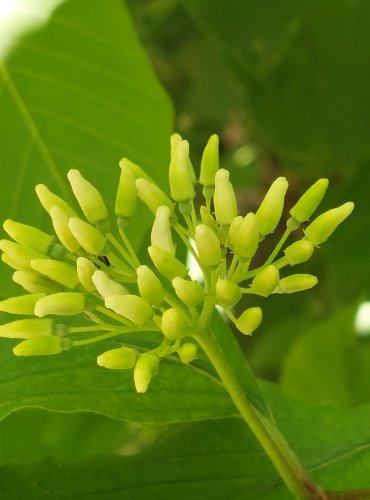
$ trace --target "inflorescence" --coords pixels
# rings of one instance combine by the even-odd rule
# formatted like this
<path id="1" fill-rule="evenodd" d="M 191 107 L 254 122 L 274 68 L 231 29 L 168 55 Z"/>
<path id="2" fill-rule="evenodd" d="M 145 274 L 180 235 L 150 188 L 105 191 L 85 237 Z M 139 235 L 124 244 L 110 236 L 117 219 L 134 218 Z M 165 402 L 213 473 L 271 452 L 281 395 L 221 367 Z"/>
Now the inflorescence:
<path id="1" fill-rule="evenodd" d="M 0 240 L 3 262 L 15 269 L 12 279 L 29 293 L 0 301 L 0 311 L 29 317 L 0 325 L 0 337 L 24 339 L 12 349 L 16 356 L 51 355 L 76 347 L 135 332 L 161 332 L 164 338 L 157 348 L 143 353 L 125 345 L 103 352 L 97 358 L 98 365 L 111 369 L 134 369 L 134 381 L 137 392 L 146 392 L 151 379 L 157 372 L 161 359 L 176 352 L 182 363 L 188 364 L 197 357 L 197 346 L 193 337 L 202 334 L 209 326 L 215 306 L 220 305 L 240 332 L 250 336 L 262 321 L 262 310 L 258 307 L 249 307 L 236 319 L 232 310 L 244 294 L 266 297 L 274 293 L 292 293 L 308 289 L 317 284 L 317 277 L 307 274 L 289 274 L 281 278 L 281 270 L 306 262 L 312 255 L 316 247 L 326 241 L 337 227 L 353 211 L 353 203 L 349 202 L 321 214 L 303 229 L 304 237 L 283 248 L 290 234 L 308 221 L 322 200 L 328 185 L 328 179 L 320 179 L 308 189 L 291 209 L 284 234 L 262 266 L 250 268 L 262 239 L 275 231 L 282 215 L 288 183 L 284 177 L 276 178 L 255 214 L 239 215 L 235 193 L 227 170 L 219 167 L 218 136 L 214 135 L 209 139 L 202 157 L 199 181 L 203 188 L 204 203 L 198 211 L 194 206 L 196 176 L 189 157 L 189 144 L 176 133 L 171 138 L 171 159 L 169 169 L 170 197 L 165 194 L 140 167 L 125 159 L 120 162 L 121 172 L 116 199 L 117 235 L 113 234 L 106 206 L 98 190 L 76 170 L 69 170 L 68 179 L 83 216 L 43 184 L 36 185 L 36 192 L 41 204 L 50 216 L 56 237 L 24 224 L 10 220 L 5 220 L 4 229 L 11 239 Z M 126 227 L 135 214 L 138 197 L 144 202 L 154 216 L 147 262 L 143 265 L 126 235 Z M 176 257 L 174 233 L 196 260 L 202 270 L 204 282 L 190 280 L 187 267 Z M 75 316 L 81 319 L 81 326 L 71 326 L 62 322 L 64 316 Z"/>

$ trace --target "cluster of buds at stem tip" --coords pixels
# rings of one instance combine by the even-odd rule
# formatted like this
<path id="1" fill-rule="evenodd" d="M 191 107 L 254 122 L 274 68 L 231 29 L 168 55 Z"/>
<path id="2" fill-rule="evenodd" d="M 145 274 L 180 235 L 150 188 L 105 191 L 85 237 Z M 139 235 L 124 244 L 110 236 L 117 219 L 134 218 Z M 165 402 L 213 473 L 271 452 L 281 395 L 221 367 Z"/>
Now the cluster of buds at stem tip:
<path id="1" fill-rule="evenodd" d="M 275 231 L 282 217 L 288 184 L 284 177 L 277 178 L 268 190 L 255 213 L 239 214 L 236 194 L 228 171 L 219 167 L 219 138 L 213 134 L 204 148 L 198 180 L 189 155 L 189 143 L 178 134 L 171 136 L 171 156 L 169 168 L 169 194 L 162 190 L 141 167 L 124 158 L 121 162 L 113 218 L 109 213 L 99 190 L 76 169 L 68 171 L 68 179 L 76 202 L 73 207 L 43 184 L 36 185 L 37 198 L 50 217 L 50 229 L 46 232 L 20 222 L 6 220 L 3 226 L 7 236 L 0 241 L 3 262 L 14 269 L 13 280 L 26 291 L 17 296 L 0 301 L 0 311 L 10 317 L 0 328 L 0 337 L 21 340 L 12 350 L 16 356 L 55 355 L 76 347 L 102 341 L 113 341 L 114 345 L 103 349 L 97 359 L 98 366 L 113 370 L 133 370 L 133 384 L 138 393 L 146 392 L 164 357 L 175 356 L 185 365 L 197 359 L 197 338 L 210 327 L 215 307 L 219 305 L 242 334 L 251 335 L 262 322 L 262 309 L 252 303 L 237 314 L 234 309 L 244 303 L 243 298 L 253 301 L 253 296 L 266 297 L 272 294 L 288 294 L 310 289 L 318 282 L 316 276 L 291 272 L 290 268 L 308 261 L 317 246 L 324 243 L 353 210 L 353 203 L 348 202 L 323 213 L 308 223 L 324 196 L 328 185 L 328 179 L 318 179 L 291 208 L 284 235 L 264 263 L 257 257 L 259 248 L 266 236 Z M 154 216 L 147 253 L 142 262 L 136 253 L 126 231 L 135 230 L 135 213 L 141 201 Z M 192 280 L 183 261 L 186 251 L 192 253 L 204 275 L 201 282 Z M 202 186 L 204 201 L 197 210 L 194 202 L 198 182 Z M 288 236 L 303 224 L 303 234 L 285 246 Z M 71 323 L 63 319 L 68 316 L 76 318 Z M 129 344 L 136 335 L 135 347 Z M 131 341 L 124 342 L 127 332 Z"/>

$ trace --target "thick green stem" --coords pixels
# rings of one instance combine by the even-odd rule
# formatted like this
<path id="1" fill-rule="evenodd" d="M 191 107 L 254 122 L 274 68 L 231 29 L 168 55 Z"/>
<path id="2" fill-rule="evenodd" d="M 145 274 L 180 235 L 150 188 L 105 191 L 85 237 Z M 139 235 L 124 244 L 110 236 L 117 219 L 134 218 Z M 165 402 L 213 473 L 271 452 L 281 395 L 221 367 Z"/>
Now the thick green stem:
<path id="1" fill-rule="evenodd" d="M 326 498 L 322 491 L 311 482 L 299 461 L 279 431 L 272 419 L 264 416 L 257 410 L 249 400 L 245 391 L 233 371 L 231 362 L 229 363 L 211 331 L 201 331 L 194 336 L 208 357 L 214 367 L 241 416 L 246 422 L 269 457 L 287 486 L 295 498 L 303 500 L 314 499 L 324 499 Z"/>

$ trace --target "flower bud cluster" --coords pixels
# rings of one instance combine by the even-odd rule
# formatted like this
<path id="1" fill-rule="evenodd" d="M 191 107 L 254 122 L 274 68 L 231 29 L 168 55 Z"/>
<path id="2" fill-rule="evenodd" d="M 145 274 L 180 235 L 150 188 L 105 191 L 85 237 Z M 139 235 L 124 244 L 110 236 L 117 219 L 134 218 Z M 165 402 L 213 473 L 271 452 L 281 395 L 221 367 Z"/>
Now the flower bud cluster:
<path id="1" fill-rule="evenodd" d="M 353 204 L 349 202 L 321 214 L 304 229 L 304 237 L 283 248 L 290 233 L 309 220 L 324 196 L 329 181 L 321 179 L 308 189 L 292 208 L 284 235 L 266 262 L 257 268 L 251 266 L 261 243 L 267 235 L 275 231 L 282 216 L 288 183 L 283 176 L 273 182 L 255 213 L 239 214 L 236 195 L 227 170 L 219 167 L 219 140 L 215 134 L 209 139 L 202 158 L 199 178 L 205 202 L 198 211 L 194 204 L 197 180 L 189 155 L 189 143 L 177 134 L 171 137 L 171 157 L 169 169 L 170 195 L 166 194 L 139 166 L 126 159 L 122 160 L 114 211 L 117 219 L 114 225 L 98 189 L 74 169 L 69 171 L 68 178 L 76 203 L 74 207 L 40 183 L 36 188 L 36 194 L 49 216 L 55 236 L 22 223 L 6 219 L 3 227 L 9 238 L 0 240 L 3 262 L 14 269 L 13 280 L 27 292 L 0 302 L 0 311 L 10 315 L 25 316 L 0 325 L 0 337 L 22 340 L 13 349 L 15 356 L 53 355 L 77 347 L 109 339 L 115 340 L 119 344 L 102 352 L 97 358 L 97 365 L 112 370 L 133 370 L 133 380 L 137 393 L 144 393 L 158 371 L 161 359 L 175 354 L 182 363 L 189 364 L 197 358 L 197 339 L 209 327 L 215 306 L 221 306 L 242 335 L 251 335 L 262 321 L 262 309 L 252 304 L 236 318 L 232 312 L 244 294 L 267 297 L 271 294 L 293 293 L 311 288 L 317 283 L 317 277 L 306 274 L 283 274 L 283 268 L 295 266 L 305 262 L 311 257 L 316 247 L 325 241 L 353 210 Z M 136 214 L 138 200 L 145 204 L 154 217 L 145 263 L 140 261 L 125 231 Z M 159 339 L 158 345 L 143 353 L 123 340 L 126 333 L 155 332 Z M 203 273 L 203 283 L 192 280 L 177 248 L 180 240 L 193 255 Z M 71 316 L 75 318 L 72 327 L 66 319 Z"/>

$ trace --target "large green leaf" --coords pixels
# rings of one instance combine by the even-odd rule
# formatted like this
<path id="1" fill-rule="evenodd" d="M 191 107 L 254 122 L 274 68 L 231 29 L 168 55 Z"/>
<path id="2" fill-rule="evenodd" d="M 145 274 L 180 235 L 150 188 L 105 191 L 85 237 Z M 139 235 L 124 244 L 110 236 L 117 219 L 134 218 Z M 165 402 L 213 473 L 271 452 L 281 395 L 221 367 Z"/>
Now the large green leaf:
<path id="1" fill-rule="evenodd" d="M 0 478 L 3 494 L 7 500 L 15 500 L 25 493 L 30 500 L 81 498 L 105 500 L 140 500 L 147 497 L 154 499 L 187 499 L 227 500 L 262 499 L 287 500 L 291 497 L 257 442 L 243 422 L 237 418 L 211 422 L 190 424 L 176 430 L 144 453 L 131 457 L 110 456 L 70 463 L 51 460 L 23 466 L 3 466 L 0 470 Z M 362 407 L 351 413 L 344 413 L 327 406 L 307 406 L 287 399 L 273 387 L 266 387 L 265 393 L 271 403 L 279 424 L 316 482 L 328 489 L 370 488 L 369 468 L 370 460 L 370 406 Z M 350 498 L 369 498 L 369 491 L 362 496 Z"/>
<path id="2" fill-rule="evenodd" d="M 284 362 L 281 381 L 284 388 L 293 396 L 313 402 L 331 402 L 343 407 L 349 407 L 370 401 L 370 393 L 368 384 L 370 373 L 370 343 L 366 337 L 362 338 L 355 335 L 354 324 L 356 306 L 338 312 L 329 319 L 307 329 L 293 345 Z"/>
<path id="3" fill-rule="evenodd" d="M 69 351 L 57 356 L 25 358 L 18 359 L 14 356 L 4 340 L 2 344 L 1 357 L 0 384 L 2 388 L 0 396 L 0 419 L 21 408 L 38 408 L 66 412 L 89 411 L 128 421 L 154 423 L 194 420 L 201 420 L 235 415 L 236 412 L 227 394 L 207 363 L 203 360 L 196 366 L 185 366 L 174 358 L 161 364 L 159 374 L 152 380 L 148 394 L 137 394 L 134 387 L 132 370 L 107 370 L 96 366 L 96 356 L 103 351 L 122 344 L 114 343 L 106 343 L 102 346 L 86 346 Z M 134 346 L 140 349 L 149 349 L 155 345 L 147 340 L 148 334 L 139 334 L 134 337 L 125 337 L 125 344 Z"/>
<path id="4" fill-rule="evenodd" d="M 65 173 L 70 168 L 78 168 L 101 189 L 112 208 L 118 175 L 118 162 L 124 155 L 142 165 L 153 177 L 162 183 L 165 177 L 172 116 L 170 103 L 155 77 L 138 40 L 123 2 L 119 0 L 75 0 L 62 3 L 52 14 L 46 26 L 15 41 L 0 63 L 0 165 L 0 182 L 1 188 L 0 213 L 3 218 L 15 217 L 38 226 L 42 217 L 46 218 L 39 206 L 33 190 L 35 183 L 42 182 L 66 196 L 70 196 L 65 181 Z M 55 0 L 43 2 L 45 13 L 55 4 Z M 35 12 L 24 8 L 34 25 Z M 141 237 L 144 231 L 136 231 L 137 238 Z M 144 219 L 138 221 L 144 227 Z M 43 11 L 37 13 L 42 19 Z"/>
<path id="5" fill-rule="evenodd" d="M 343 169 L 356 166 L 360 160 L 369 155 L 368 132 L 368 118 L 370 107 L 370 92 L 367 83 L 370 73 L 370 61 L 368 55 L 368 20 L 370 13 L 370 3 L 364 0 L 354 2 L 323 0 L 298 2 L 290 1 L 276 3 L 272 0 L 267 2 L 236 0 L 222 0 L 216 3 L 211 0 L 185 0 L 199 25 L 206 34 L 210 35 L 232 63 L 234 69 L 246 86 L 249 96 L 248 118 L 256 133 L 257 140 L 276 154 L 285 164 L 304 167 L 309 174 L 339 167 Z"/>

